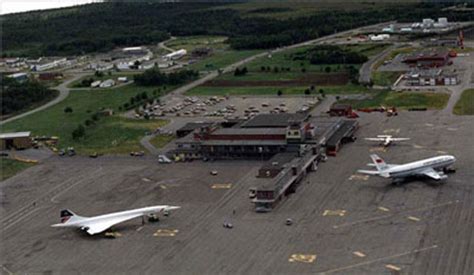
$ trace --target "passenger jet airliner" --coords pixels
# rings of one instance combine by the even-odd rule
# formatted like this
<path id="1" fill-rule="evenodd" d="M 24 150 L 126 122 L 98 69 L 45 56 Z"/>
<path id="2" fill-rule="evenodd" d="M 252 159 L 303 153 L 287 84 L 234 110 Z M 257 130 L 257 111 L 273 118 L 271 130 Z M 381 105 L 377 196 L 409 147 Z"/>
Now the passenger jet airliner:
<path id="1" fill-rule="evenodd" d="M 156 213 L 163 211 L 167 212 L 168 211 L 178 209 L 181 207 L 177 206 L 160 205 L 158 206 L 154 206 L 118 212 L 91 217 L 85 217 L 79 216 L 67 209 L 60 212 L 61 223 L 52 225 L 52 227 L 67 227 L 80 228 L 81 230 L 86 231 L 90 236 L 104 231 L 116 224 L 124 222 L 131 219 Z"/>
<path id="2" fill-rule="evenodd" d="M 377 154 L 372 154 L 371 157 L 373 163 L 367 165 L 371 166 L 375 166 L 377 170 L 358 170 L 358 172 L 364 174 L 381 176 L 381 177 L 393 179 L 393 183 L 397 183 L 409 177 L 423 176 L 428 177 L 437 181 L 447 179 L 446 173 L 449 166 L 453 164 L 456 160 L 455 156 L 447 155 L 439 156 L 399 165 L 391 164 L 387 164 Z"/>

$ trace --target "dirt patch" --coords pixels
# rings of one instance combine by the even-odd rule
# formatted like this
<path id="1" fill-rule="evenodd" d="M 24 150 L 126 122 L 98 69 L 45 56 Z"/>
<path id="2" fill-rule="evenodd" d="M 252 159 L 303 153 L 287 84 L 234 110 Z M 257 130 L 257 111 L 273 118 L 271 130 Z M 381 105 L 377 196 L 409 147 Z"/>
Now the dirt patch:
<path id="1" fill-rule="evenodd" d="M 237 86 L 242 87 L 248 87 L 271 86 L 295 86 L 318 85 L 325 85 L 329 86 L 334 85 L 345 85 L 349 80 L 349 75 L 346 73 L 332 73 L 318 74 L 314 73 L 310 74 L 305 74 L 298 78 L 293 80 L 214 80 L 206 82 L 201 86 L 214 87 L 233 87 Z"/>

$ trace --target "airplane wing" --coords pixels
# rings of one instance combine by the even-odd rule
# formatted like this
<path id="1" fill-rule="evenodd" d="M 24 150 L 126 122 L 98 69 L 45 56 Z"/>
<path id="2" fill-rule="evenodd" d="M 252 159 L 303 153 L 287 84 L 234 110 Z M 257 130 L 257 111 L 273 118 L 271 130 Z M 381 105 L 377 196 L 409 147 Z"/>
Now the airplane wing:
<path id="1" fill-rule="evenodd" d="M 410 140 L 410 138 L 391 138 L 392 141 L 403 141 Z"/>
<path id="2" fill-rule="evenodd" d="M 357 172 L 362 174 L 375 175 L 379 175 L 380 173 L 379 171 L 371 170 L 358 170 Z"/>
<path id="3" fill-rule="evenodd" d="M 88 234 L 92 235 L 103 232 L 104 231 L 116 224 L 127 221 L 128 220 L 139 217 L 143 215 L 142 213 L 138 213 L 136 214 L 132 214 L 127 216 L 109 219 L 106 219 L 102 221 L 97 221 L 85 224 L 86 225 L 82 226 L 88 229 L 86 230 Z"/>
<path id="4" fill-rule="evenodd" d="M 442 178 L 440 174 L 433 169 L 431 168 L 429 168 L 424 170 L 420 173 L 422 174 L 436 180 L 440 180 Z"/>
<path id="5" fill-rule="evenodd" d="M 365 140 L 372 141 L 384 141 L 387 139 L 383 138 L 365 138 Z"/>

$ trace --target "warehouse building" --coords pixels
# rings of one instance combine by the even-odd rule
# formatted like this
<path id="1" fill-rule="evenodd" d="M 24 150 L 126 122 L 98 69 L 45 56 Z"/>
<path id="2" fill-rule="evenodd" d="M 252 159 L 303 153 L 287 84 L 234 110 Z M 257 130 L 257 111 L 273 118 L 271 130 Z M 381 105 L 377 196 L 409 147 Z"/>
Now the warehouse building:
<path id="1" fill-rule="evenodd" d="M 0 150 L 21 149 L 26 149 L 31 147 L 32 145 L 31 132 L 14 132 L 12 133 L 6 133 L 0 134 Z"/>
<path id="2" fill-rule="evenodd" d="M 431 50 L 427 51 L 416 52 L 408 55 L 403 58 L 402 62 L 407 64 L 411 67 L 440 67 L 451 64 L 449 50 Z"/>

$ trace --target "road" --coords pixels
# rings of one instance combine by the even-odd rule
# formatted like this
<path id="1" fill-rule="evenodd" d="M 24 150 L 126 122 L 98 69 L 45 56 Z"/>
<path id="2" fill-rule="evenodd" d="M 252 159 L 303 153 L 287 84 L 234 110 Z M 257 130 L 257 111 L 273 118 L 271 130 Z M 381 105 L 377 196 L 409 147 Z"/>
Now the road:
<path id="1" fill-rule="evenodd" d="M 366 28 L 374 28 L 380 26 L 384 26 L 392 22 L 385 22 L 377 24 L 368 26 L 362 27 L 341 32 L 334 34 L 311 40 L 275 49 L 275 50 L 266 51 L 246 58 L 223 68 L 222 71 L 224 73 L 231 72 L 236 68 L 252 61 L 258 58 L 266 56 L 269 52 L 273 53 L 277 53 L 292 49 L 322 43 L 333 38 L 337 36 L 352 34 Z M 214 71 L 197 80 L 179 88 L 178 88 L 162 98 L 164 100 L 171 99 L 172 97 L 181 96 L 188 91 L 202 84 L 207 81 L 211 80 L 219 76 L 218 72 Z"/>
<path id="2" fill-rule="evenodd" d="M 59 91 L 59 95 L 53 100 L 37 108 L 24 113 L 18 115 L 7 119 L 0 122 L 0 126 L 1 126 L 9 122 L 11 122 L 30 115 L 50 107 L 64 100 L 69 94 L 70 89 L 67 86 L 74 81 L 82 77 L 87 74 L 81 73 L 75 75 L 72 78 L 67 80 L 58 86 L 52 88 Z"/>
<path id="3" fill-rule="evenodd" d="M 383 51 L 374 56 L 368 61 L 362 65 L 359 71 L 359 83 L 364 84 L 369 84 L 371 81 L 371 74 L 374 68 L 373 68 L 376 63 L 380 60 L 384 59 L 396 46 L 396 44 L 394 44 Z"/>
<path id="4" fill-rule="evenodd" d="M 166 43 L 172 41 L 176 39 L 176 37 L 169 37 L 171 38 L 165 41 L 163 41 L 158 44 L 158 47 L 170 52 L 174 52 L 175 50 L 167 46 L 166 47 Z"/>

